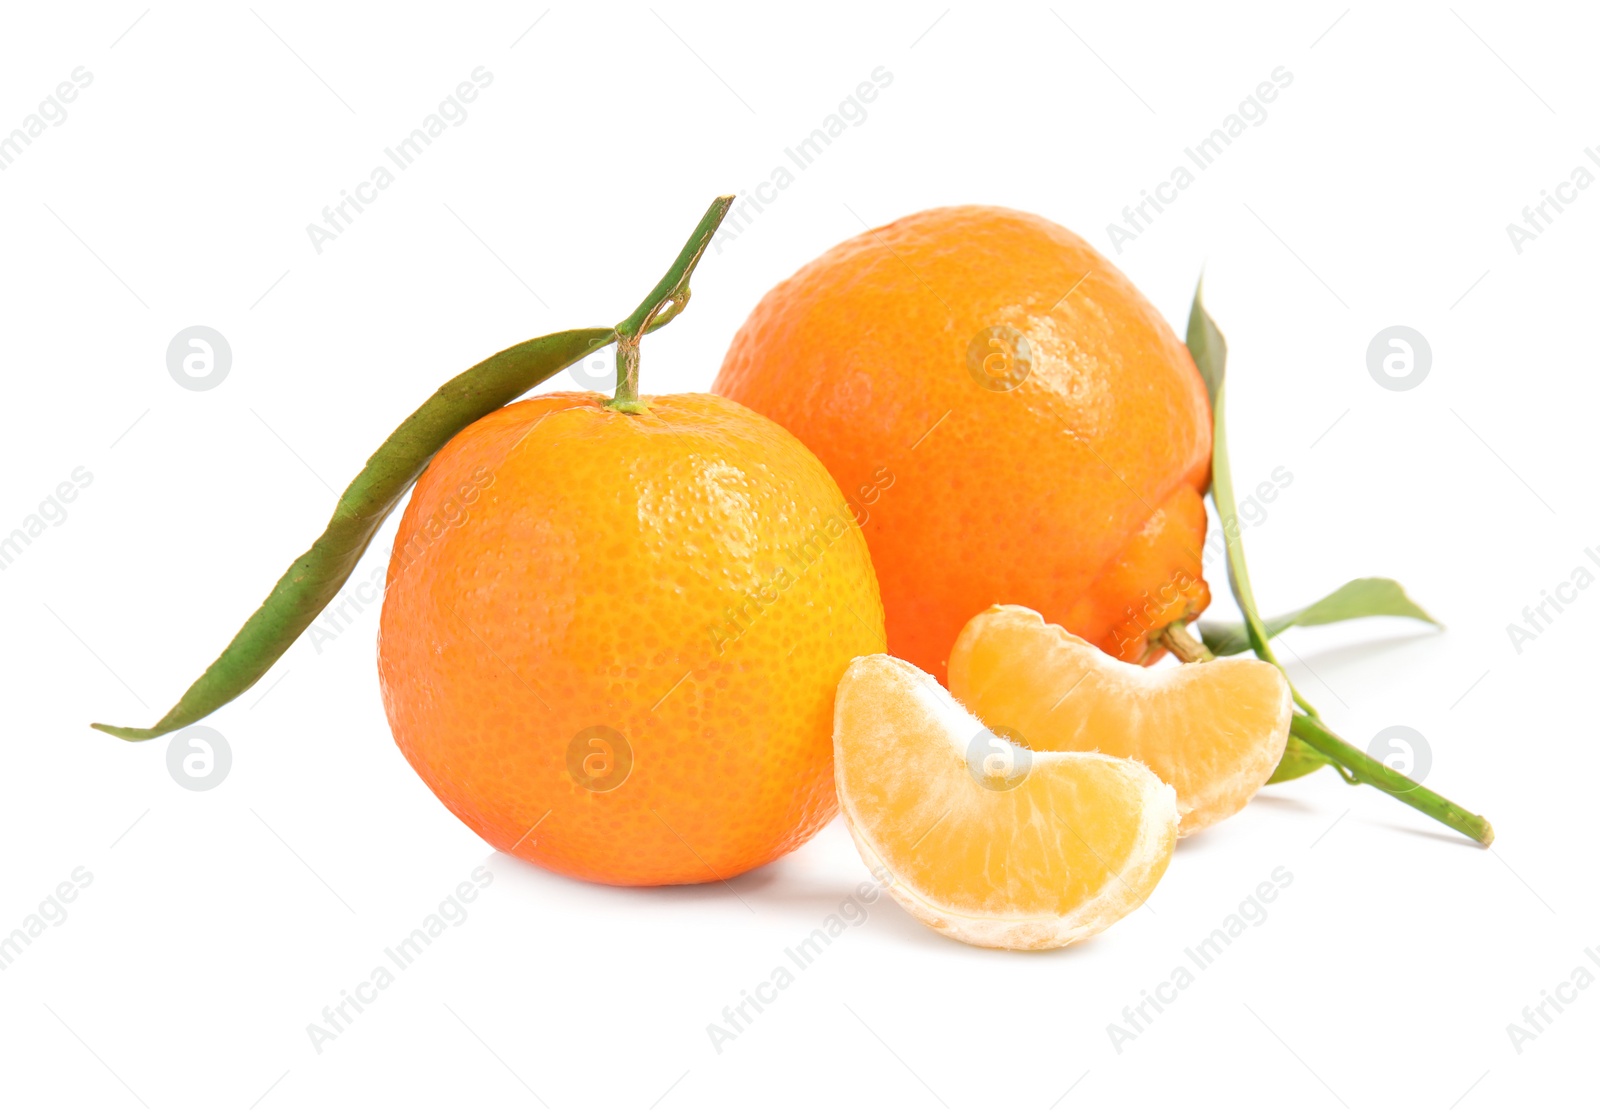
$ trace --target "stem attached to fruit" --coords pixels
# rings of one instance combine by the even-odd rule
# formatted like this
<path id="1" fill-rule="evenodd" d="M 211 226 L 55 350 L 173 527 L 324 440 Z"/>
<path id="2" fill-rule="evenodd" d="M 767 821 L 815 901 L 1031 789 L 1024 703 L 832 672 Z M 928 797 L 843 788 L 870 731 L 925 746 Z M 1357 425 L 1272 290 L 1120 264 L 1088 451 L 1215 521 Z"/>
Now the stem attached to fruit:
<path id="1" fill-rule="evenodd" d="M 1493 828 L 1485 818 L 1466 811 L 1458 805 L 1370 756 L 1336 735 L 1315 715 L 1297 712 L 1292 715 L 1290 740 L 1319 754 L 1349 783 L 1363 783 L 1372 786 L 1487 847 L 1494 839 Z M 1183 623 L 1175 622 L 1161 631 L 1160 641 L 1181 660 L 1187 663 L 1216 659 L 1209 649 L 1192 635 Z"/>
<path id="2" fill-rule="evenodd" d="M 1186 663 L 1209 661 L 1216 658 L 1207 647 L 1190 633 L 1185 622 L 1173 622 L 1159 632 L 1159 640 L 1170 651 L 1181 660 Z"/>
<path id="3" fill-rule="evenodd" d="M 160 720 L 146 728 L 92 724 L 94 728 L 128 741 L 145 741 L 181 729 L 216 711 L 255 684 L 331 601 L 344 584 L 385 518 L 399 503 L 438 450 L 462 430 L 614 340 L 618 342 L 619 385 L 613 406 L 623 411 L 643 410 L 636 400 L 639 338 L 671 321 L 689 299 L 688 279 L 734 199 L 725 195 L 715 200 L 666 274 L 636 311 L 616 327 L 566 331 L 535 338 L 497 353 L 446 383 L 389 436 L 343 493 L 324 532 L 291 566 L 225 649 Z"/>
<path id="4" fill-rule="evenodd" d="M 676 259 L 653 290 L 629 316 L 615 327 L 617 342 L 616 368 L 617 374 L 615 396 L 606 405 L 624 413 L 638 413 L 645 409 L 638 396 L 640 345 L 641 336 L 679 314 L 690 299 L 689 280 L 734 200 L 734 195 L 724 195 L 717 198 L 710 206 Z"/>

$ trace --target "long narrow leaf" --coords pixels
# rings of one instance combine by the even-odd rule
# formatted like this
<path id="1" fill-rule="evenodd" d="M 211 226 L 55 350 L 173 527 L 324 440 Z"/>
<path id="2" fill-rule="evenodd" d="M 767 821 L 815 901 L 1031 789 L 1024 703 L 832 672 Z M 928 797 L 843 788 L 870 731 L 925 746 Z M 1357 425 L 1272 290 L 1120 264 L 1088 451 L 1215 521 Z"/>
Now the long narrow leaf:
<path id="1" fill-rule="evenodd" d="M 501 351 L 444 384 L 388 437 L 340 497 L 328 525 L 309 549 L 296 559 L 220 655 L 160 720 L 146 728 L 93 723 L 92 727 L 127 741 L 144 741 L 170 733 L 205 717 L 252 687 L 307 628 L 343 586 L 383 521 L 403 498 L 435 453 L 459 431 L 607 344 L 616 336 L 608 326 L 543 335 Z"/>
<path id="2" fill-rule="evenodd" d="M 1202 300 L 1203 279 L 1197 286 L 1186 331 L 1186 344 L 1202 376 L 1214 411 L 1225 374 L 1227 351 L 1226 341 L 1219 329 L 1204 308 Z"/>
<path id="3" fill-rule="evenodd" d="M 1187 330 L 1187 344 L 1212 397 L 1213 419 L 1213 439 L 1211 492 L 1221 524 L 1238 523 L 1238 515 L 1227 448 L 1225 375 L 1227 346 L 1223 335 L 1203 306 L 1202 287 L 1197 285 Z M 1239 534 L 1225 532 L 1227 571 L 1231 589 L 1245 619 L 1245 632 L 1249 645 L 1261 659 L 1277 664 L 1256 606 Z"/>
<path id="4" fill-rule="evenodd" d="M 1389 578 L 1370 577 L 1353 580 L 1315 602 L 1301 609 L 1266 619 L 1263 624 L 1269 639 L 1290 628 L 1322 625 L 1348 620 L 1377 616 L 1410 618 L 1438 625 L 1437 621 L 1409 597 L 1398 582 Z M 1202 621 L 1199 627 L 1204 642 L 1216 656 L 1226 656 L 1245 651 L 1251 647 L 1245 626 L 1236 622 Z"/>
<path id="5" fill-rule="evenodd" d="M 1212 397 L 1213 435 L 1211 494 L 1222 525 L 1239 522 L 1227 446 L 1225 381 L 1227 348 L 1224 337 L 1204 307 L 1201 284 L 1197 286 L 1187 329 L 1187 344 Z M 1284 670 L 1272 651 L 1255 602 L 1239 533 L 1224 532 L 1228 581 L 1245 620 L 1241 628 L 1248 646 L 1262 659 Z M 1297 746 L 1287 752 L 1273 779 L 1290 780 L 1320 768 L 1322 762 L 1314 754 Z M 1316 713 L 1289 681 L 1290 690 L 1297 704 L 1310 714 Z"/>

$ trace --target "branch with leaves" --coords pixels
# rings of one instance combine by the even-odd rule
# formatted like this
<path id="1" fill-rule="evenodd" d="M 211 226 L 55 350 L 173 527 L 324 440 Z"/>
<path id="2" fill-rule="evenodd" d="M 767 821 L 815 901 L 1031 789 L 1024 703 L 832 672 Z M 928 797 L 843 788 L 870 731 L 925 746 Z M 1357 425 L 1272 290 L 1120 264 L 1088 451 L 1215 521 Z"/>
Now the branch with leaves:
<path id="1" fill-rule="evenodd" d="M 1354 579 L 1312 605 L 1264 620 L 1257 607 L 1239 532 L 1228 529 L 1239 522 L 1227 444 L 1225 374 L 1227 351 L 1226 340 L 1203 306 L 1201 288 L 1197 286 L 1187 329 L 1187 344 L 1210 394 L 1214 422 L 1211 495 L 1224 530 L 1228 582 L 1244 620 L 1238 623 L 1200 622 L 1201 641 L 1196 640 L 1181 621 L 1162 631 L 1161 642 L 1180 659 L 1193 662 L 1247 651 L 1283 670 L 1269 642 L 1287 629 L 1373 616 L 1407 617 L 1438 624 L 1390 578 Z M 1292 780 L 1331 765 L 1348 784 L 1368 784 L 1488 847 L 1495 835 L 1489 822 L 1368 755 L 1334 733 L 1290 681 L 1295 710 L 1285 754 L 1270 782 Z"/>

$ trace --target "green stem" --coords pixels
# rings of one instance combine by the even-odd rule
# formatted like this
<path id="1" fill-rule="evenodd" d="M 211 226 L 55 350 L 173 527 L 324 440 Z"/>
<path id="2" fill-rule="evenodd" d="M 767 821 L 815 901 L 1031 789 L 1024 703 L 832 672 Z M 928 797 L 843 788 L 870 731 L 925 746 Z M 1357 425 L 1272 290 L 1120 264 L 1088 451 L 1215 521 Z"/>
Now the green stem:
<path id="1" fill-rule="evenodd" d="M 257 683 L 340 591 L 378 529 L 439 450 L 460 431 L 615 340 L 629 374 L 612 404 L 622 410 L 641 410 L 636 398 L 639 337 L 664 325 L 680 312 L 689 299 L 688 279 L 733 200 L 725 195 L 714 202 L 679 255 L 645 301 L 614 330 L 604 327 L 560 332 L 532 339 L 491 356 L 445 384 L 389 436 L 343 493 L 323 534 L 291 566 L 221 654 L 157 723 L 146 728 L 92 724 L 94 728 L 128 741 L 145 741 L 181 729 L 216 711 Z"/>
<path id="2" fill-rule="evenodd" d="M 1494 839 L 1493 828 L 1485 818 L 1474 814 L 1370 756 L 1336 735 L 1317 716 L 1296 711 L 1291 718 L 1291 736 L 1328 760 L 1347 782 L 1368 784 L 1487 847 Z M 1193 637 L 1183 623 L 1175 622 L 1161 632 L 1162 643 L 1184 662 L 1208 661 L 1216 658 L 1205 645 Z"/>
<path id="3" fill-rule="evenodd" d="M 614 397 L 606 405 L 624 413 L 636 413 L 645 410 L 639 398 L 640 339 L 658 323 L 663 324 L 680 313 L 690 298 L 689 279 L 735 199 L 733 195 L 723 195 L 714 200 L 677 257 L 659 282 L 633 312 L 614 328 L 617 338 L 616 363 L 617 377 Z"/>
<path id="4" fill-rule="evenodd" d="M 1223 531 L 1230 588 L 1242 614 L 1250 645 L 1258 657 L 1274 665 L 1288 677 L 1273 651 L 1254 599 L 1240 534 Z M 1226 386 L 1219 382 L 1215 388 L 1211 492 L 1220 516 L 1225 518 L 1237 516 L 1230 461 L 1227 452 L 1225 417 Z M 1290 691 L 1295 704 L 1315 718 L 1317 712 L 1289 680 Z"/>
<path id="5" fill-rule="evenodd" d="M 1293 733 L 1324 756 L 1350 780 L 1372 786 L 1487 847 L 1493 842 L 1494 834 L 1491 824 L 1483 817 L 1466 811 L 1458 805 L 1370 756 L 1331 732 L 1320 720 L 1296 713 L 1291 724 Z"/>

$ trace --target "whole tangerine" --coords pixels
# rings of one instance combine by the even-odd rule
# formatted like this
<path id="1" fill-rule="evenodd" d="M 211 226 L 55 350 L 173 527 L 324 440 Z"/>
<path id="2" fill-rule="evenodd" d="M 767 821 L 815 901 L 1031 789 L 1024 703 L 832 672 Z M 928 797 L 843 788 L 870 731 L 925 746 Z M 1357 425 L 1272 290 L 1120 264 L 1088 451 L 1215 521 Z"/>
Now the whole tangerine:
<path id="1" fill-rule="evenodd" d="M 713 389 L 779 422 L 817 454 L 855 505 L 876 567 L 885 607 L 889 652 L 945 680 L 948 653 L 967 620 L 996 603 L 1024 605 L 1122 659 L 1146 663 L 1162 654 L 1150 637 L 1171 622 L 1193 618 L 1210 602 L 1201 567 L 1212 425 L 1206 388 L 1184 344 L 1128 279 L 1081 238 L 1042 217 L 1002 208 L 964 206 L 923 211 L 843 242 L 770 290 L 731 343 Z"/>
<path id="2" fill-rule="evenodd" d="M 729 400 L 705 393 L 647 397 L 625 412 L 592 393 L 551 393 L 506 407 L 465 428 L 436 455 L 420 479 L 398 530 L 381 617 L 379 662 L 384 704 L 395 739 L 418 774 L 455 815 L 497 848 L 565 875 L 612 884 L 651 885 L 724 879 L 763 864 L 802 843 L 835 815 L 831 708 L 836 684 L 852 658 L 885 650 L 882 605 L 865 541 L 834 481 L 814 455 L 778 425 Z"/>

